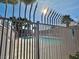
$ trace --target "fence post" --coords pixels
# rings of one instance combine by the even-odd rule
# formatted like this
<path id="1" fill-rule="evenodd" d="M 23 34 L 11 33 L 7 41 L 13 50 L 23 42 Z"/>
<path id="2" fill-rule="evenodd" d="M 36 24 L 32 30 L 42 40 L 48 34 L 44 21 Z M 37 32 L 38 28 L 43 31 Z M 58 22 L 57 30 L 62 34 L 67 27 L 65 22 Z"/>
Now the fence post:
<path id="1" fill-rule="evenodd" d="M 40 59 L 39 52 L 39 21 L 37 21 L 37 27 L 36 34 L 37 32 L 36 36 L 37 40 L 36 39 L 37 45 L 37 59 Z"/>

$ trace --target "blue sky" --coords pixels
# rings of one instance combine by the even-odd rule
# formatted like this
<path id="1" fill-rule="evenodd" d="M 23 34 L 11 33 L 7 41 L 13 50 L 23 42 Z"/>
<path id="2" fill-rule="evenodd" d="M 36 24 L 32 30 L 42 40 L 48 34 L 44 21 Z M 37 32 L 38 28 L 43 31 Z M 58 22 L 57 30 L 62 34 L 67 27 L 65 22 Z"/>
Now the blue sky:
<path id="1" fill-rule="evenodd" d="M 39 20 L 40 18 L 42 8 L 47 7 L 49 7 L 49 9 L 53 9 L 63 15 L 66 14 L 70 15 L 71 17 L 72 18 L 76 21 L 78 21 L 77 17 L 78 19 L 79 17 L 79 0 L 38 0 L 38 8 L 36 14 L 36 19 Z M 7 17 L 12 16 L 12 5 L 8 5 Z M 0 15 L 3 16 L 4 16 L 4 8 L 5 8 L 4 4 L 0 3 Z M 19 8 L 17 3 L 16 5 L 15 10 L 15 16 L 19 17 L 18 16 L 18 12 Z M 24 17 L 24 13 L 23 15 L 24 11 L 23 13 L 25 5 L 22 3 L 21 14 L 22 17 Z M 28 17 L 29 7 L 30 5 L 28 6 L 27 15 L 27 19 Z M 34 10 L 34 7 L 33 8 Z"/>
<path id="2" fill-rule="evenodd" d="M 79 0 L 41 0 L 42 5 L 44 2 L 49 8 L 54 9 L 58 12 L 62 14 L 67 14 L 71 15 L 72 18 L 77 21 L 77 19 L 79 16 Z"/>

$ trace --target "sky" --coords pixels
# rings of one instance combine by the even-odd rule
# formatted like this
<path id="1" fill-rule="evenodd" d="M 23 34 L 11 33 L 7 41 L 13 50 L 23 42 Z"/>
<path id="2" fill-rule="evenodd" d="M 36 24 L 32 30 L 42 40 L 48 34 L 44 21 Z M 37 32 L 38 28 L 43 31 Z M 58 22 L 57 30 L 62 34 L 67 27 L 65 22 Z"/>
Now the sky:
<path id="1" fill-rule="evenodd" d="M 39 20 L 41 15 L 41 11 L 44 7 L 48 7 L 50 11 L 52 9 L 59 13 L 63 15 L 67 15 L 65 14 L 72 16 L 70 17 L 76 21 L 76 22 L 79 21 L 79 0 L 38 0 L 38 6 L 36 14 L 36 18 L 35 16 L 36 20 Z M 3 16 L 4 16 L 5 6 L 5 4 L 1 3 L 0 4 L 0 15 Z M 10 4 L 9 3 L 7 13 L 7 17 L 13 16 L 12 15 L 12 5 Z M 14 13 L 16 17 L 20 16 L 18 15 L 19 11 L 18 13 L 19 9 L 19 4 L 16 4 L 15 7 L 15 13 Z M 22 3 L 21 10 L 21 17 L 24 17 L 24 13 L 25 5 L 26 4 Z M 27 19 L 29 15 L 29 11 L 30 5 L 28 5 L 27 14 Z M 32 11 L 34 10 L 35 3 L 34 3 Z M 32 14 L 31 16 L 33 16 Z M 32 19 L 33 19 L 33 18 L 32 17 Z"/>

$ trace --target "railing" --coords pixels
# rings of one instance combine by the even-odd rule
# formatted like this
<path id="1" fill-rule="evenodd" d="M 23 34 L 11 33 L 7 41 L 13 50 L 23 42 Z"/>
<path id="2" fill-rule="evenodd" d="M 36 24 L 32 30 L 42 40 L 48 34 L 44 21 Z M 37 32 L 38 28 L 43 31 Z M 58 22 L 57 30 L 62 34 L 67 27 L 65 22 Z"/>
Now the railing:
<path id="1" fill-rule="evenodd" d="M 15 25 L 12 24 L 11 20 L 7 21 L 5 19 L 4 23 L 4 26 L 3 35 L 1 35 L 2 29 L 0 32 L 0 36 L 1 40 L 0 38 L 0 44 L 2 44 L 1 47 L 1 51 L 0 49 L 1 53 L 0 51 L 1 55 L 0 58 L 3 59 L 9 59 L 7 58 L 12 59 L 24 58 L 22 59 L 28 58 L 26 59 L 31 58 L 32 58 L 32 57 L 37 59 L 38 58 L 37 55 L 38 57 L 37 52 L 39 52 L 37 46 L 38 48 L 38 42 L 37 44 L 38 40 L 37 41 L 38 37 L 38 30 L 37 32 L 38 28 L 37 24 L 30 23 L 30 26 L 28 22 L 24 27 L 24 25 L 21 27 L 20 28 L 18 24 L 18 30 L 16 26 L 15 28 Z M 8 26 L 5 26 L 5 24 L 6 22 L 7 24 L 6 25 Z M 1 25 L 0 30 L 2 27 Z M 4 38 L 1 38 L 2 37 Z"/>
<path id="2" fill-rule="evenodd" d="M 1 59 L 22 59 L 20 58 L 27 59 L 49 59 L 47 58 L 52 59 L 67 59 L 65 58 L 69 59 L 69 55 L 75 54 L 75 53 L 79 51 L 79 46 L 78 48 L 79 43 L 79 39 L 78 34 L 79 28 L 77 27 L 73 27 L 69 28 L 61 26 L 56 25 L 52 25 L 42 24 L 38 22 L 36 23 L 30 23 L 30 25 L 27 25 L 27 24 L 23 27 L 21 27 L 21 28 L 17 30 L 15 26 L 13 25 L 12 24 L 11 20 L 7 21 L 5 19 L 4 24 L 3 36 L 1 50 L 0 50 L 1 52 Z M 2 25 L 0 28 L 0 33 L 2 32 L 2 29 L 1 31 Z M 0 34 L 0 39 L 2 35 Z M 27 27 L 30 26 L 29 28 Z M 71 30 L 73 29 L 74 31 Z M 1 44 L 1 39 L 0 42 Z M 20 33 L 19 31 L 20 29 Z"/>
<path id="3" fill-rule="evenodd" d="M 33 4 L 30 5 L 29 16 L 29 18 L 27 18 L 27 7 L 28 5 L 25 6 L 24 17 L 23 19 L 21 16 L 21 4 L 20 2 L 19 9 L 19 17 L 14 17 L 15 9 L 14 10 L 15 6 L 13 4 L 12 7 L 13 5 L 12 17 L 8 18 L 6 17 L 7 13 L 7 9 L 8 5 L 6 3 L 5 7 L 6 6 L 5 10 L 5 14 L 4 14 L 5 16 L 0 17 L 0 58 L 3 59 L 69 59 L 69 55 L 71 55 L 79 51 L 79 46 L 78 48 L 79 42 L 79 36 L 78 38 L 79 31 L 79 27 L 73 27 L 69 28 L 62 26 L 61 25 L 62 15 L 59 14 L 52 10 L 47 14 L 49 15 L 43 15 L 42 13 L 41 18 L 38 22 L 35 17 L 38 5 L 38 3 L 36 3 L 34 10 L 34 12 L 32 12 Z M 31 13 L 33 13 L 33 19 L 32 21 Z"/>

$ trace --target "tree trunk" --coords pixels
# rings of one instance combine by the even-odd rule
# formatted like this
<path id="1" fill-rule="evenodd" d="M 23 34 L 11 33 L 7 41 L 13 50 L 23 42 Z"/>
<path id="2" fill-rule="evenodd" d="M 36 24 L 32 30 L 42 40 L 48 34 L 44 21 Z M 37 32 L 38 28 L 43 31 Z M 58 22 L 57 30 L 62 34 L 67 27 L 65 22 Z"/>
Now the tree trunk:
<path id="1" fill-rule="evenodd" d="M 67 22 L 66 27 L 69 27 L 69 23 L 68 24 Z"/>

